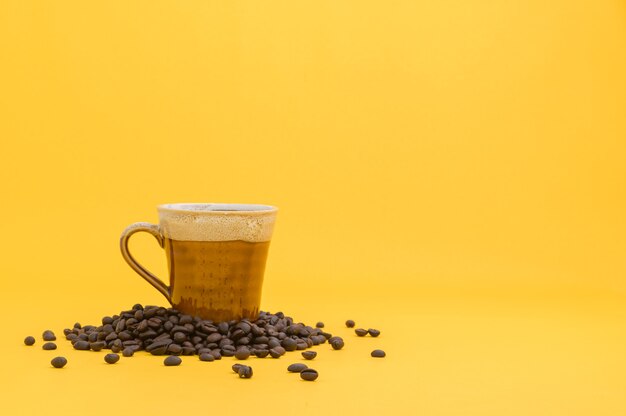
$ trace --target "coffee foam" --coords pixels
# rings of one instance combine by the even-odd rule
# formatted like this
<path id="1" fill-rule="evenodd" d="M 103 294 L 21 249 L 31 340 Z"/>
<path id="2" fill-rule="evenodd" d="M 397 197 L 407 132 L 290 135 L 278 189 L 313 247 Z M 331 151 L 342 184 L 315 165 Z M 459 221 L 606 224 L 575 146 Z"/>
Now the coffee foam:
<path id="1" fill-rule="evenodd" d="M 275 207 L 260 205 L 226 204 L 170 204 L 159 206 L 159 212 L 160 224 L 163 235 L 167 238 L 180 241 L 235 241 L 260 242 L 270 241 L 275 221 L 277 211 Z"/>

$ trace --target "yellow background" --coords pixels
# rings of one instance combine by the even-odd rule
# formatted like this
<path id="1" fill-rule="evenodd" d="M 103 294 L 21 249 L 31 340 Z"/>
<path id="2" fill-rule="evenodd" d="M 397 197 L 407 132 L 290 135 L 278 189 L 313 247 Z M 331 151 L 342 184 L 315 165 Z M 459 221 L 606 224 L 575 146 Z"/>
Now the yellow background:
<path id="1" fill-rule="evenodd" d="M 626 9 L 623 1 L 208 1 L 5 1 L 0 1 L 0 138 L 2 302 L 0 413 L 4 415 L 67 414 L 207 414 L 217 410 L 282 414 L 559 415 L 626 415 Z M 304 383 L 284 371 L 296 354 L 276 360 L 250 360 L 255 378 L 241 381 L 230 372 L 231 359 L 208 364 L 189 358 L 178 368 L 163 368 L 159 358 L 141 355 L 107 367 L 99 353 L 79 353 L 60 340 L 58 353 L 68 356 L 69 364 L 62 372 L 48 368 L 53 352 L 22 346 L 22 337 L 51 328 L 58 333 L 78 320 L 85 325 L 138 303 L 165 302 L 122 261 L 117 243 L 122 228 L 135 221 L 156 221 L 156 205 L 168 202 L 245 202 L 277 205 L 280 210 L 267 268 L 262 307 L 312 324 L 323 319 L 328 330 L 346 338 L 346 349 L 336 352 L 323 345 L 313 366 L 321 372 L 317 383 Z M 150 236 L 137 236 L 130 244 L 137 258 L 164 277 L 164 256 Z M 383 331 L 379 339 L 358 339 L 341 324 L 348 318 Z M 388 358 L 376 361 L 368 356 L 373 347 L 386 349 Z"/>

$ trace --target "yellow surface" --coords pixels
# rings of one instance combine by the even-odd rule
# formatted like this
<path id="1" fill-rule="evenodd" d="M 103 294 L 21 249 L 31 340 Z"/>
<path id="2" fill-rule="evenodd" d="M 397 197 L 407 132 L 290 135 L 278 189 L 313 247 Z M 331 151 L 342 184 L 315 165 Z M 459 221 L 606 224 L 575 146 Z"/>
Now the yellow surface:
<path id="1" fill-rule="evenodd" d="M 46 2 L 0 1 L 0 140 L 2 300 L 0 415 L 211 414 L 216 410 L 255 414 L 610 415 L 626 415 L 626 13 L 624 1 L 313 1 L 228 1 Z M 321 372 L 317 382 L 306 384 L 284 370 L 297 356 L 252 361 L 255 378 L 241 381 L 230 372 L 231 359 L 209 364 L 186 358 L 181 368 L 164 368 L 159 358 L 141 355 L 107 367 L 100 353 L 73 352 L 63 341 L 56 353 L 23 346 L 22 338 L 51 327 L 58 333 L 75 322 L 90 323 L 135 304 L 163 303 L 162 297 L 129 269 L 118 252 L 120 230 L 133 221 L 156 221 L 156 204 L 187 201 L 268 203 L 281 208 L 270 253 L 262 307 L 311 324 L 323 319 L 330 331 L 346 338 L 346 349 L 336 352 L 323 345 L 313 366 Z M 162 277 L 165 258 L 149 235 L 131 241 L 136 256 Z M 379 339 L 357 339 L 341 324 L 348 318 L 383 331 Z M 67 356 L 70 364 L 60 372 L 49 368 L 48 360 L 59 353 Z M 389 356 L 377 361 L 367 355 L 378 346 Z"/>

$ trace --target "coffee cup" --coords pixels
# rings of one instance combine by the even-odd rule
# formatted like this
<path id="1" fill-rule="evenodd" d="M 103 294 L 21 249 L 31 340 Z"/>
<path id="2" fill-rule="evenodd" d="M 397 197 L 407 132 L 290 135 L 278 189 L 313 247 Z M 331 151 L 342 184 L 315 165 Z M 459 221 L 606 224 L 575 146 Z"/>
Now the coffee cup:
<path id="1" fill-rule="evenodd" d="M 166 204 L 158 206 L 159 224 L 140 222 L 128 226 L 121 235 L 120 246 L 123 258 L 138 274 L 165 296 L 173 307 L 184 313 L 218 322 L 236 319 L 255 319 L 259 312 L 263 280 L 268 251 L 278 209 L 267 205 L 204 203 L 181 203 L 177 204 Z M 169 277 L 169 286 L 140 264 L 130 253 L 128 245 L 130 236 L 141 231 L 153 235 L 165 252 Z"/>

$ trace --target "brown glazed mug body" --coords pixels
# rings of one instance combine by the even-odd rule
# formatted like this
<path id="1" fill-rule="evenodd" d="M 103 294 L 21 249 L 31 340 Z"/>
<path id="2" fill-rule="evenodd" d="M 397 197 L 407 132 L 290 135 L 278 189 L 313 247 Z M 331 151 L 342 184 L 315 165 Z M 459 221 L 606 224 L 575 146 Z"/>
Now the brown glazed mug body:
<path id="1" fill-rule="evenodd" d="M 164 204 L 158 207 L 159 225 L 141 222 L 130 225 L 123 231 L 120 241 L 121 252 L 127 263 L 141 276 L 163 294 L 172 305 L 181 312 L 217 322 L 243 318 L 254 319 L 258 315 L 266 260 L 278 208 L 264 205 L 199 203 Z M 169 286 L 137 262 L 127 249 L 130 236 L 139 231 L 144 231 L 153 235 L 165 251 L 169 276 Z"/>

